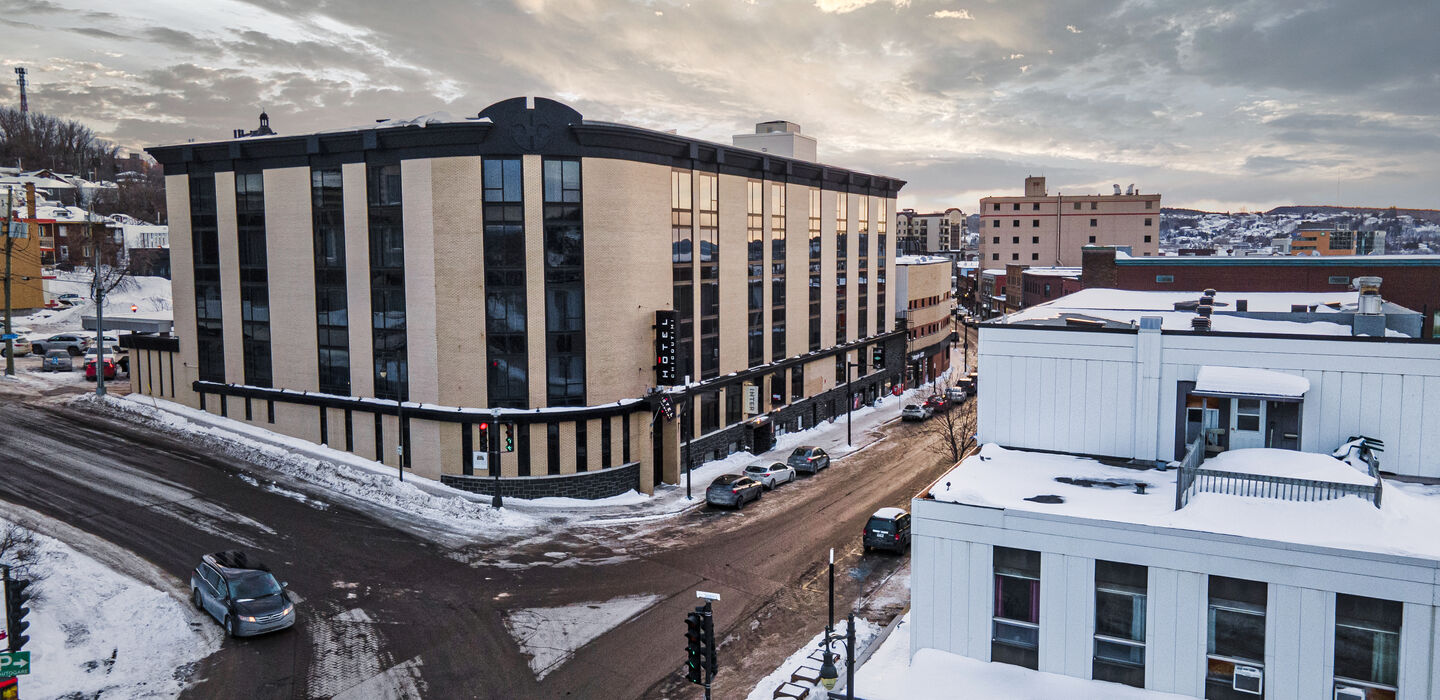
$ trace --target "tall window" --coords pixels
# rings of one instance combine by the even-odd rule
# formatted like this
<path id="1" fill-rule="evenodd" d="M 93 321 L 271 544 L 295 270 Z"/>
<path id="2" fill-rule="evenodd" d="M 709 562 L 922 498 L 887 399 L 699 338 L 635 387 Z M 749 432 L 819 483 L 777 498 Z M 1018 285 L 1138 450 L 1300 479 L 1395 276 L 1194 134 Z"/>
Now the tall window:
<path id="1" fill-rule="evenodd" d="M 771 361 L 777 361 L 787 357 L 786 335 L 786 192 L 784 183 L 770 183 L 770 194 L 771 286 L 772 290 L 771 311 L 771 338 L 772 344 Z"/>
<path id="2" fill-rule="evenodd" d="M 235 193 L 240 286 L 244 380 L 247 385 L 267 387 L 272 385 L 271 349 L 270 336 L 263 175 L 258 173 L 235 173 Z"/>
<path id="3" fill-rule="evenodd" d="M 371 303 L 376 397 L 397 400 L 408 400 L 408 364 L 401 177 L 400 164 L 380 165 L 367 165 L 367 189 L 371 286 Z"/>
<path id="4" fill-rule="evenodd" d="M 342 174 L 339 168 L 312 170 L 312 220 L 315 266 L 319 388 L 321 392 L 339 395 L 350 395 L 350 366 L 348 348 L 348 307 L 346 285 Z"/>
<path id="5" fill-rule="evenodd" d="M 1362 691 L 1366 700 L 1395 700 L 1398 692 L 1398 656 L 1403 607 L 1399 602 L 1342 594 L 1336 594 L 1336 614 L 1334 680 L 1335 689 L 1354 688 Z"/>
<path id="6" fill-rule="evenodd" d="M 857 279 L 857 321 L 856 336 L 860 339 L 871 334 L 870 330 L 868 312 L 869 256 L 869 229 L 870 197 L 862 194 L 858 199 L 858 220 L 857 224 L 858 246 L 857 264 L 855 272 Z"/>
<path id="7" fill-rule="evenodd" d="M 994 580 L 994 614 L 992 622 L 992 660 L 1038 670 L 1039 616 L 1041 557 L 1039 552 L 1001 547 L 996 546 L 993 552 Z"/>
<path id="8" fill-rule="evenodd" d="M 1263 695 L 1263 684 L 1267 588 L 1266 583 L 1211 575 L 1209 579 L 1206 697 L 1210 700 L 1252 700 Z"/>
<path id="9" fill-rule="evenodd" d="M 848 241 L 848 193 L 838 192 L 836 198 L 836 319 L 836 344 L 844 344 L 848 339 L 847 326 Z"/>
<path id="10" fill-rule="evenodd" d="M 763 226 L 763 212 L 764 184 L 757 180 L 748 180 L 747 185 L 747 328 L 748 366 L 753 367 L 765 363 L 764 350 L 765 317 L 764 300 L 764 252 L 765 242 Z"/>
<path id="11" fill-rule="evenodd" d="M 220 287 L 219 254 L 215 183 L 213 174 L 190 174 L 189 179 L 189 190 L 193 264 L 195 281 L 196 313 L 196 343 L 198 355 L 198 376 L 201 381 L 226 382 L 225 373 L 222 308 Z"/>
<path id="12" fill-rule="evenodd" d="M 888 319 L 886 297 L 887 267 L 887 239 L 888 199 L 881 196 L 878 200 L 878 210 L 876 219 L 877 253 L 876 289 L 877 293 L 876 322 L 876 332 L 884 332 L 887 326 Z"/>
<path id="13" fill-rule="evenodd" d="M 523 209 L 522 165 L 521 158 L 488 158 L 483 161 L 482 174 L 484 204 L 485 320 L 487 348 L 487 389 L 489 406 L 525 409 L 529 406 L 524 214 Z"/>
<path id="14" fill-rule="evenodd" d="M 699 221 L 698 234 L 699 239 L 700 319 L 700 375 L 702 379 L 716 378 L 719 373 L 719 344 L 718 339 L 719 291 L 718 210 L 718 176 L 713 173 L 697 173 Z"/>
<path id="15" fill-rule="evenodd" d="M 808 271 L 809 275 L 808 284 L 809 320 L 808 346 L 810 351 L 818 351 L 822 346 L 821 330 L 821 264 L 822 256 L 821 213 L 821 194 L 819 188 L 808 188 Z"/>
<path id="16" fill-rule="evenodd" d="M 681 379 L 695 375 L 694 352 L 694 313 L 693 206 L 692 173 L 686 170 L 672 170 L 672 253 L 673 305 L 678 317 L 677 333 L 678 337 L 677 362 Z"/>
<path id="17" fill-rule="evenodd" d="M 1145 665 L 1147 568 L 1137 565 L 1097 560 L 1095 572 L 1096 603 L 1095 614 L 1095 641 L 1093 667 L 1093 679 L 1119 683 L 1144 688 Z"/>
<path id="18" fill-rule="evenodd" d="M 543 165 L 545 205 L 544 209 L 547 381 L 547 401 L 550 406 L 585 406 L 583 239 L 580 169 L 580 161 L 572 159 L 547 159 Z"/>

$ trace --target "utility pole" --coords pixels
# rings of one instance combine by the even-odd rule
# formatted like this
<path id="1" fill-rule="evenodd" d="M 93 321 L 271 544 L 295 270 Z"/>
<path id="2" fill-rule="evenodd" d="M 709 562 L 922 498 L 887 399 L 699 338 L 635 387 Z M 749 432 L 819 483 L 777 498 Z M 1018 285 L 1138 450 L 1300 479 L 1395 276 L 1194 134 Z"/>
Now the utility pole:
<path id="1" fill-rule="evenodd" d="M 13 222 L 13 187 L 7 187 L 7 203 L 5 215 L 5 274 L 3 284 L 5 299 L 4 315 L 5 355 L 5 374 L 13 377 L 15 373 L 14 360 L 14 346 L 12 316 L 12 268 L 11 264 L 14 240 L 10 235 L 10 229 Z"/>
<path id="2" fill-rule="evenodd" d="M 95 367 L 96 377 L 96 397 L 106 397 L 105 376 L 105 368 L 106 348 L 104 342 L 104 312 L 105 282 L 100 275 L 100 258 L 101 237 L 95 234 L 93 215 L 93 204 L 98 192 L 94 192 L 87 198 L 86 217 L 86 226 L 92 246 L 92 295 L 95 301 L 96 311 L 96 344 L 98 348 Z M 92 182 L 96 175 L 92 172 Z"/>
<path id="3" fill-rule="evenodd" d="M 492 408 L 491 413 L 492 419 L 491 423 L 492 432 L 486 436 L 488 443 L 485 447 L 488 452 L 487 457 L 487 463 L 495 477 L 492 501 L 492 508 L 499 509 L 503 508 L 503 498 L 501 492 L 501 456 L 499 445 L 501 427 L 499 422 L 501 415 L 500 408 Z"/>

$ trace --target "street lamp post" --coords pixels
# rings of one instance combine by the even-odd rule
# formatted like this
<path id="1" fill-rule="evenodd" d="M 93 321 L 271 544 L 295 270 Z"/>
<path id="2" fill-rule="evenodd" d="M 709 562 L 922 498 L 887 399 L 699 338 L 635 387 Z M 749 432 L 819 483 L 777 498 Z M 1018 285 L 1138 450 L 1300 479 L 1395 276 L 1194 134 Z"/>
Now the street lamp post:
<path id="1" fill-rule="evenodd" d="M 823 686 L 827 691 L 833 690 L 838 680 L 838 674 L 830 648 L 833 643 L 839 641 L 844 644 L 846 651 L 846 699 L 850 700 L 854 699 L 854 677 L 855 623 L 853 611 L 847 615 L 847 633 L 842 637 L 835 635 L 833 630 L 834 608 L 834 550 L 831 548 L 829 566 L 829 597 L 827 623 L 821 644 L 822 660 L 820 679 Z"/>
<path id="2" fill-rule="evenodd" d="M 400 482 L 404 482 L 404 464 L 406 452 L 405 445 L 405 433 L 403 415 L 403 399 L 397 390 L 397 445 L 396 449 L 397 457 L 397 470 Z M 379 374 L 382 381 L 388 380 L 388 369 L 380 369 Z"/>

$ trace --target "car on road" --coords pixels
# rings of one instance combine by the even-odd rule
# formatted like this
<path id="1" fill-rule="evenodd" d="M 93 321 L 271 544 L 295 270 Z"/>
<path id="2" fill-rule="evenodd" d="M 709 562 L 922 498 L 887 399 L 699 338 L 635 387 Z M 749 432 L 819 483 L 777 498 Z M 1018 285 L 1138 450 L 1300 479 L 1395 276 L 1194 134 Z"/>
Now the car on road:
<path id="1" fill-rule="evenodd" d="M 736 474 L 727 474 L 716 478 L 706 490 L 706 502 L 712 505 L 733 507 L 738 510 L 748 502 L 758 500 L 762 495 L 764 488 L 760 482 L 748 476 Z"/>
<path id="2" fill-rule="evenodd" d="M 922 421 L 929 418 L 933 415 L 933 412 L 928 406 L 916 404 L 906 404 L 901 411 L 901 417 L 903 421 Z"/>
<path id="3" fill-rule="evenodd" d="M 190 583 L 193 604 L 219 621 L 229 636 L 251 636 L 293 627 L 296 619 L 295 607 L 286 590 L 287 584 L 278 582 L 265 565 L 250 560 L 243 551 L 223 551 L 204 555 L 201 562 L 192 572 Z"/>
<path id="4" fill-rule="evenodd" d="M 91 354 L 86 357 L 84 367 L 85 379 L 88 381 L 97 381 L 97 370 L 98 354 Z M 117 364 L 113 357 L 107 354 L 104 360 L 104 377 L 106 381 L 113 380 L 117 376 L 118 370 Z"/>
<path id="5" fill-rule="evenodd" d="M 950 403 L 942 394 L 934 394 L 927 398 L 923 405 L 931 409 L 932 413 L 944 412 L 950 408 Z"/>
<path id="6" fill-rule="evenodd" d="M 63 333 L 50 336 L 44 340 L 32 342 L 32 351 L 37 354 L 48 353 L 48 351 L 58 349 L 67 351 L 72 356 L 81 356 L 90 345 L 90 339 L 82 335 L 70 333 Z"/>
<path id="7" fill-rule="evenodd" d="M 823 449 L 813 446 L 801 446 L 795 448 L 787 460 L 787 464 L 798 472 L 814 474 L 830 465 L 830 457 Z"/>
<path id="8" fill-rule="evenodd" d="M 897 552 L 903 552 L 910 547 L 910 515 L 903 509 L 896 507 L 886 507 L 876 511 L 867 522 L 862 537 L 863 550 L 885 549 Z"/>
<path id="9" fill-rule="evenodd" d="M 946 398 L 952 403 L 958 404 L 964 402 L 968 397 L 964 388 L 960 387 L 950 387 L 945 391 Z"/>
<path id="10" fill-rule="evenodd" d="M 760 463 L 748 465 L 744 470 L 744 475 L 759 481 L 767 489 L 773 489 L 781 483 L 793 482 L 797 477 L 796 470 L 780 462 Z"/>
<path id="11" fill-rule="evenodd" d="M 56 372 L 61 371 L 68 372 L 73 371 L 74 367 L 73 361 L 69 351 L 62 349 L 49 350 L 45 352 L 42 362 L 42 371 L 49 372 Z"/>

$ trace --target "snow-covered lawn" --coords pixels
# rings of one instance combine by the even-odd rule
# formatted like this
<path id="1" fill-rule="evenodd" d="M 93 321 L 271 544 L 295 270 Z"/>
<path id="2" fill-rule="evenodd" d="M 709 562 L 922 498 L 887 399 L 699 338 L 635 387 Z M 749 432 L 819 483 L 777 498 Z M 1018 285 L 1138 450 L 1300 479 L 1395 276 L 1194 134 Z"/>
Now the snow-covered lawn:
<path id="1" fill-rule="evenodd" d="M 518 609 L 505 613 L 504 623 L 522 652 L 529 657 L 529 665 L 537 680 L 543 680 L 548 674 L 573 657 L 575 651 L 597 637 L 639 614 L 662 597 L 658 595 L 635 595 L 604 601 L 595 601 L 559 607 Z"/>
<path id="2" fill-rule="evenodd" d="M 934 649 L 920 649 L 912 660 L 908 614 L 885 642 L 857 672 L 855 694 L 868 700 L 968 700 L 972 699 L 1047 700 L 1177 700 L 1190 697 L 1135 688 L 1117 684 L 1029 670 L 1013 665 L 986 662 Z"/>
<path id="3" fill-rule="evenodd" d="M 68 293 L 78 294 L 87 301 L 65 309 L 44 309 L 28 315 L 14 317 L 15 326 L 28 328 L 31 336 L 81 330 L 82 316 L 94 313 L 94 303 L 90 300 L 89 275 L 86 271 L 58 272 L 55 280 L 45 280 L 47 292 L 53 296 Z M 121 286 L 106 296 L 105 315 L 112 317 L 130 315 L 132 304 L 137 308 L 137 313 L 144 314 L 167 313 L 172 311 L 172 295 L 171 280 L 160 277 L 131 277 Z"/>
<path id="4" fill-rule="evenodd" d="M 151 565 L 100 540 L 47 519 L 29 515 L 16 519 L 35 529 L 63 528 L 67 537 L 88 540 L 83 546 L 105 562 L 82 553 L 56 538 L 36 532 L 41 555 L 38 567 L 46 580 L 36 585 L 44 597 L 30 604 L 29 627 L 32 674 L 21 677 L 22 696 L 28 700 L 51 698 L 169 698 L 178 695 L 187 684 L 192 666 L 221 647 L 221 630 L 182 601 L 127 574 L 139 570 L 144 578 L 155 581 L 166 577 Z M 4 517 L 13 519 L 14 506 L 4 505 Z"/>

